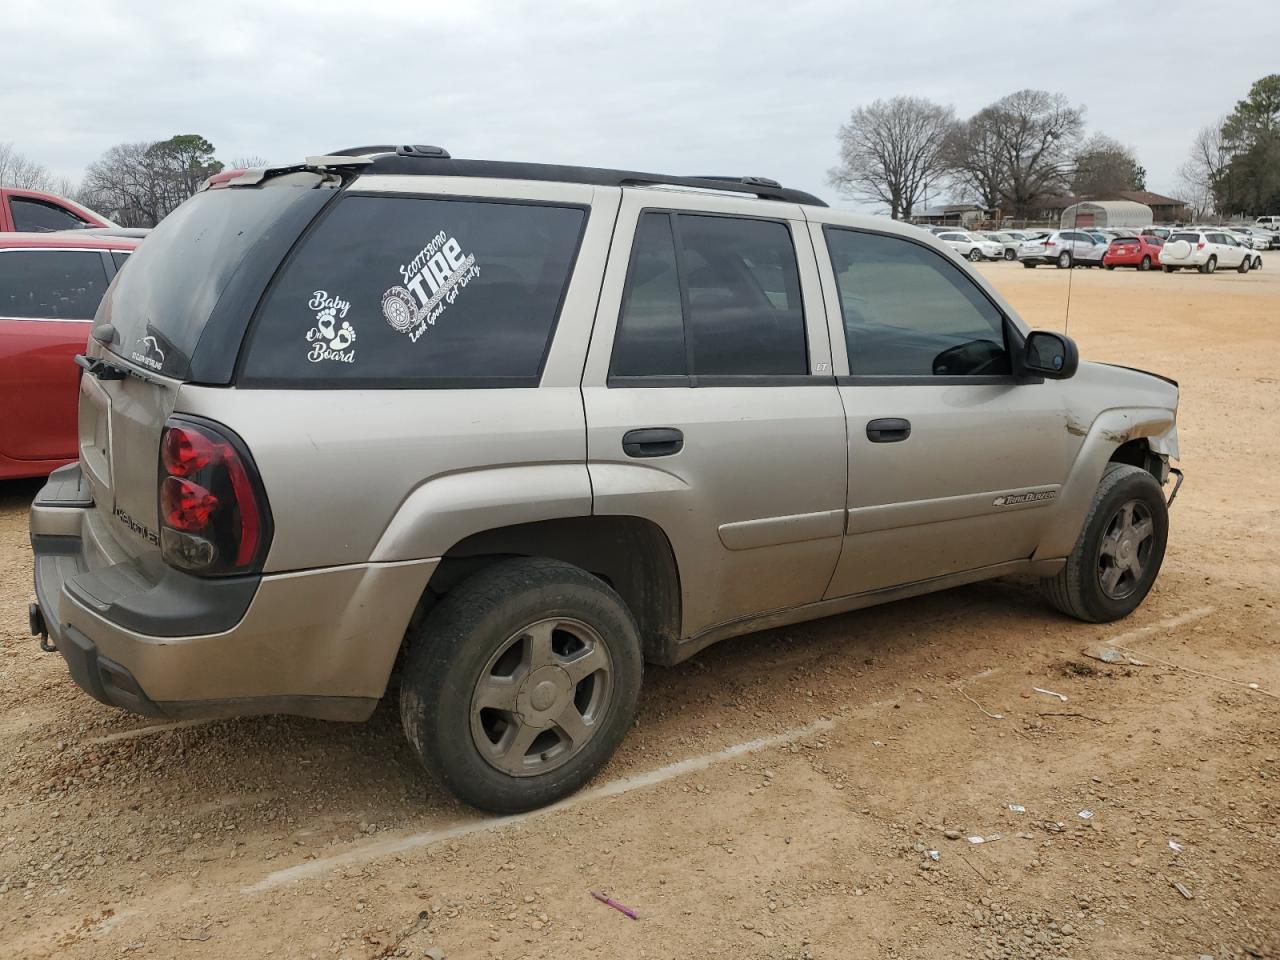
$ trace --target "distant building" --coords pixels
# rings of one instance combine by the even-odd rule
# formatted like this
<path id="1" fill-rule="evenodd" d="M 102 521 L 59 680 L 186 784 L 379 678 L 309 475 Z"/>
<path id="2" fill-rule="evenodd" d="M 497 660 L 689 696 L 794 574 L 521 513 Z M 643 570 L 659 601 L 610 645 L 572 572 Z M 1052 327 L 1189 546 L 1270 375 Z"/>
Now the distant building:
<path id="1" fill-rule="evenodd" d="M 952 225 L 964 228 L 981 221 L 991 219 L 994 212 L 972 203 L 962 203 L 958 204 L 949 204 L 915 211 L 910 218 L 912 223 L 943 226 Z"/>
<path id="2" fill-rule="evenodd" d="M 1143 190 L 1122 192 L 1105 198 L 1127 200 L 1146 205 L 1152 210 L 1155 222 L 1162 223 L 1189 219 L 1189 213 L 1184 202 L 1177 199 L 1165 196 L 1150 191 Z"/>

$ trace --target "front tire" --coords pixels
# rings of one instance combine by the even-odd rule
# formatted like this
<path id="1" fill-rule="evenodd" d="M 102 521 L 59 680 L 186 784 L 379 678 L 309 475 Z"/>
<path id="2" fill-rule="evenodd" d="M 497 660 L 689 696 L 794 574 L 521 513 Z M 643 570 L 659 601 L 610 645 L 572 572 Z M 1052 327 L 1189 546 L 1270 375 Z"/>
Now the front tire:
<path id="1" fill-rule="evenodd" d="M 544 806 L 573 793 L 601 768 L 621 742 L 635 715 L 642 674 L 641 643 L 635 620 L 617 593 L 600 579 L 575 566 L 551 559 L 521 558 L 499 561 L 452 588 L 412 633 L 401 684 L 401 720 L 412 748 L 432 780 L 474 807 L 507 815 Z"/>
<path id="2" fill-rule="evenodd" d="M 1250 257 L 1246 256 L 1241 262 L 1238 268 L 1238 272 L 1242 274 L 1248 273 L 1252 266 L 1252 261 Z"/>
<path id="3" fill-rule="evenodd" d="M 1162 489 L 1150 472 L 1131 465 L 1110 463 L 1105 470 L 1078 539 L 1063 569 L 1055 576 L 1044 581 L 1045 595 L 1059 611 L 1086 622 L 1109 622 L 1123 618 L 1139 606 L 1153 586 L 1164 558 L 1168 532 L 1168 515 Z"/>
<path id="4" fill-rule="evenodd" d="M 1016 252 L 1013 250 L 1009 250 L 1007 249 L 1004 253 L 1004 259 L 1011 262 L 1016 259 Z"/>

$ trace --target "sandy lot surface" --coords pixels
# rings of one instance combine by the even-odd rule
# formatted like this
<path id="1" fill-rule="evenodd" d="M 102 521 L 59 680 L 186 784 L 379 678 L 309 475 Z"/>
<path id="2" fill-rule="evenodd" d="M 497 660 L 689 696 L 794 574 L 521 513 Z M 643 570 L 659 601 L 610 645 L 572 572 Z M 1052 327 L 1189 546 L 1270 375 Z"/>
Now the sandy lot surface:
<path id="1" fill-rule="evenodd" d="M 1280 272 L 1272 265 L 1248 276 L 1074 271 L 1070 326 L 1086 357 L 1153 369 L 1182 381 L 1180 432 L 1187 482 L 1174 509 L 1166 568 L 1144 607 L 1122 624 L 1089 627 L 1054 614 L 1029 581 L 996 581 L 725 643 L 674 669 L 649 669 L 639 722 L 595 786 L 563 807 L 504 822 L 485 819 L 430 790 L 404 744 L 391 703 L 359 727 L 279 717 L 164 726 L 100 706 L 72 686 L 60 657 L 40 655 L 24 624 L 31 575 L 25 511 L 38 483 L 0 485 L 0 957 L 364 958 L 392 956 L 474 958 L 1059 958 L 1280 956 L 1280 599 Z M 999 263 L 982 268 L 1032 324 L 1061 328 L 1068 274 Z M 1110 667 L 1080 655 L 1085 644 L 1114 638 L 1170 665 Z M 602 889 L 640 913 L 635 922 L 589 897 Z M 978 846 L 947 835 L 1000 836 Z"/>

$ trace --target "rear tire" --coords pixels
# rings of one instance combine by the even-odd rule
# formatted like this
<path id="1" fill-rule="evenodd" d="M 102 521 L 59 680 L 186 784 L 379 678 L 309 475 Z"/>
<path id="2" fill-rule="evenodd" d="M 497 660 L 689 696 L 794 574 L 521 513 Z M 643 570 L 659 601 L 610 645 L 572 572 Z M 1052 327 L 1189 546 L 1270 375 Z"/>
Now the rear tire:
<path id="1" fill-rule="evenodd" d="M 1166 265 L 1162 267 L 1165 273 L 1174 273 L 1178 268 L 1171 266 Z"/>
<path id="2" fill-rule="evenodd" d="M 1060 611 L 1085 622 L 1110 622 L 1128 615 L 1141 604 L 1154 583 L 1164 558 L 1168 532 L 1167 508 L 1161 487 L 1150 473 L 1132 465 L 1108 463 L 1077 541 L 1062 571 L 1042 582 L 1047 599 Z"/>
<path id="3" fill-rule="evenodd" d="M 1027 261 L 1022 261 L 1022 265 L 1027 269 L 1035 269 L 1037 265 L 1035 262 Z"/>
<path id="4" fill-rule="evenodd" d="M 971 249 L 968 255 L 968 259 L 972 262 L 976 263 L 982 260 L 983 258 L 981 251 L 976 247 Z"/>
<path id="5" fill-rule="evenodd" d="M 1152 264 L 1150 256 L 1144 256 L 1137 268 L 1141 271 L 1150 271 Z"/>
<path id="6" fill-rule="evenodd" d="M 1217 264 L 1216 256 L 1211 256 L 1205 264 L 1200 268 L 1200 272 L 1207 274 L 1211 274 L 1216 272 Z"/>
<path id="7" fill-rule="evenodd" d="M 1105 264 L 1105 269 L 1109 271 L 1110 271 L 1115 269 L 1115 265 L 1113 264 Z"/>
<path id="8" fill-rule="evenodd" d="M 1262 258 L 1259 256 L 1254 259 L 1253 269 L 1257 270 L 1262 268 Z"/>
<path id="9" fill-rule="evenodd" d="M 1062 269 L 1068 269 L 1072 267 L 1072 255 L 1064 250 L 1057 258 L 1056 263 L 1057 268 Z"/>
<path id="10" fill-rule="evenodd" d="M 508 814 L 545 806 L 574 792 L 602 767 L 620 744 L 634 717 L 642 676 L 641 641 L 633 616 L 613 589 L 583 569 L 552 559 L 516 558 L 493 564 L 451 589 L 412 632 L 401 684 L 400 717 L 412 749 L 432 779 L 467 803 L 486 811 Z"/>

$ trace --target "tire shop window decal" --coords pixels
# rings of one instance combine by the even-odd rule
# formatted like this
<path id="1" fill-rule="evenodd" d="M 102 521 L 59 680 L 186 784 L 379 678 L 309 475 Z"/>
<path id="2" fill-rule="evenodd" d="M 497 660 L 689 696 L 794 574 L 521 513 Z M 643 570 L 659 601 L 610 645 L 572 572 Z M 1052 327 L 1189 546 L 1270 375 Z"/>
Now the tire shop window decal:
<path id="1" fill-rule="evenodd" d="M 429 326 L 433 326 L 448 305 L 453 304 L 460 293 L 481 271 L 473 254 L 464 253 L 458 240 L 442 230 L 409 262 L 399 267 L 404 284 L 387 289 L 382 298 L 382 315 L 397 332 L 407 334 L 412 342 L 416 342 Z"/>

